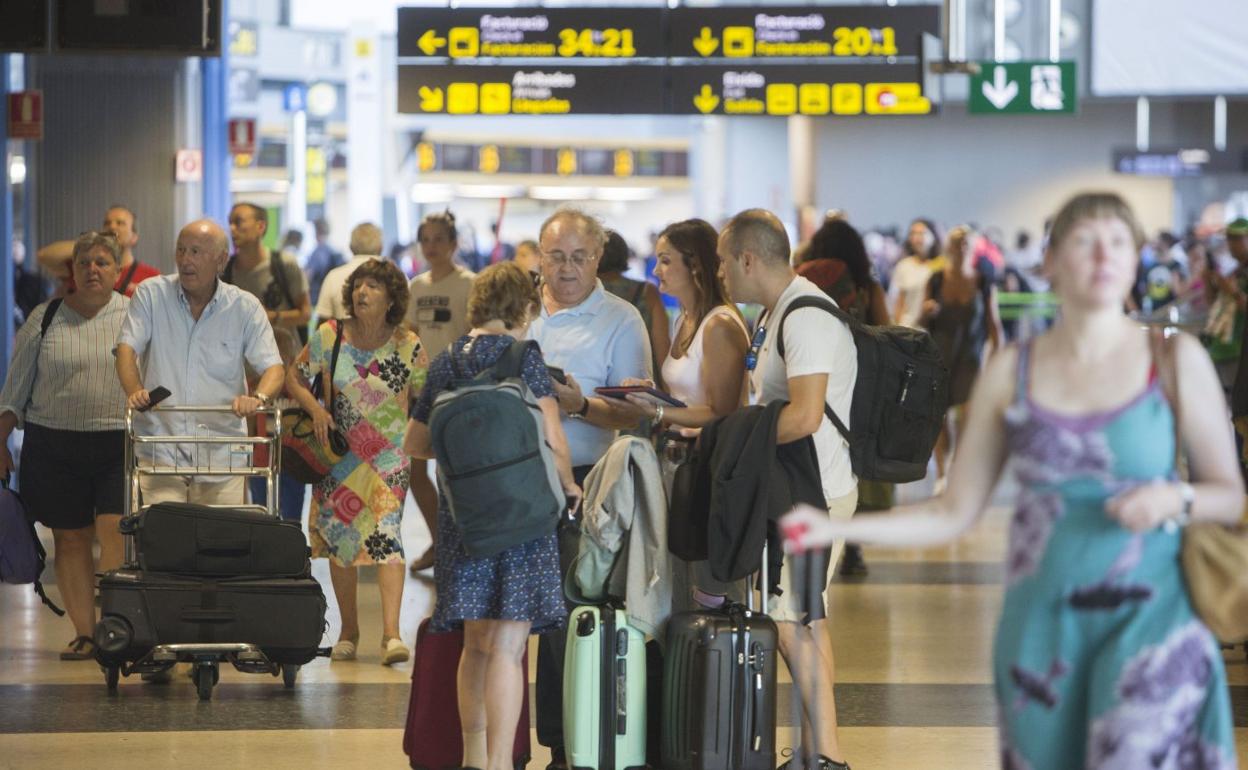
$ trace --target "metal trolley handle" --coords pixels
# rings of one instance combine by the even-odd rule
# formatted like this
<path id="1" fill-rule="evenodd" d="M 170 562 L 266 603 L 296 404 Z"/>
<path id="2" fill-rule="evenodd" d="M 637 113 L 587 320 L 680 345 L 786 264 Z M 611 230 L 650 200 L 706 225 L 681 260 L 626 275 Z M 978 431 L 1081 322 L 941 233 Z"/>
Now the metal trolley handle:
<path id="1" fill-rule="evenodd" d="M 229 476 L 262 477 L 266 484 L 266 506 L 254 506 L 272 517 L 278 517 L 276 497 L 277 479 L 280 472 L 281 408 L 274 406 L 260 407 L 255 414 L 271 417 L 271 435 L 259 436 L 215 435 L 156 435 L 140 434 L 135 425 L 135 410 L 127 406 L 125 412 L 125 452 L 124 463 L 126 478 L 124 494 L 123 517 L 128 518 L 141 513 L 140 496 L 140 478 L 146 476 Z M 185 445 L 194 445 L 194 464 L 181 464 L 179 455 L 175 453 L 173 466 L 159 466 L 154 457 L 149 464 L 143 464 L 137 451 L 137 446 Z M 217 446 L 250 445 L 249 464 L 235 465 L 232 453 L 227 466 L 213 465 L 211 450 Z M 199 405 L 169 406 L 162 405 L 151 408 L 150 413 L 181 414 L 233 414 L 233 406 Z M 259 466 L 254 465 L 255 449 L 267 446 L 268 464 Z M 208 463 L 201 463 L 200 449 L 207 447 Z M 239 508 L 235 504 L 217 507 Z"/>

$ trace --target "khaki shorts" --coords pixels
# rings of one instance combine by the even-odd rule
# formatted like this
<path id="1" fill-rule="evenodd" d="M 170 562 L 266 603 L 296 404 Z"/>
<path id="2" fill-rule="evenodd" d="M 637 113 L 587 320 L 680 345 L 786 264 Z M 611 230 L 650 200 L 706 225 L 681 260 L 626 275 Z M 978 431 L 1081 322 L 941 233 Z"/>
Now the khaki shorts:
<path id="1" fill-rule="evenodd" d="M 783 563 L 780 585 L 783 595 L 770 597 L 768 605 L 768 614 L 775 622 L 800 622 L 805 615 L 798 600 L 799 594 L 794 588 L 791 582 L 794 571 L 790 556 L 786 553 Z M 856 512 L 858 494 L 856 486 L 853 491 L 842 497 L 827 501 L 829 517 L 848 519 Z M 844 541 L 837 541 L 832 544 L 827 576 L 829 585 L 835 575 L 838 562 L 844 547 Z M 823 588 L 821 600 L 826 608 L 827 583 Z"/>
<path id="2" fill-rule="evenodd" d="M 213 505 L 240 505 L 244 503 L 244 477 L 228 477 L 224 480 L 216 481 L 183 476 L 162 476 L 141 476 L 140 483 L 143 505 L 147 506 L 162 502 L 177 502 Z"/>

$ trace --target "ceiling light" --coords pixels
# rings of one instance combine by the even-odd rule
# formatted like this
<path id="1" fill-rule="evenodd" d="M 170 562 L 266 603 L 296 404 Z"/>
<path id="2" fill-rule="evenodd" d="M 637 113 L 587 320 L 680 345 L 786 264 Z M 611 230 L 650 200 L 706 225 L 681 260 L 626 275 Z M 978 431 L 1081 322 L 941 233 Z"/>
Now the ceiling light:
<path id="1" fill-rule="evenodd" d="M 451 186 L 444 184 L 413 184 L 409 196 L 412 203 L 441 203 L 450 202 L 454 196 Z"/>
<path id="2" fill-rule="evenodd" d="M 531 199 L 540 200 L 585 200 L 590 198 L 592 193 L 591 188 L 582 186 L 531 186 L 528 191 L 528 195 Z"/>
<path id="3" fill-rule="evenodd" d="M 640 201 L 649 200 L 657 197 L 659 190 L 654 187 L 599 187 L 594 190 L 594 197 L 599 200 L 610 201 Z"/>
<path id="4" fill-rule="evenodd" d="M 517 185 L 482 185 L 463 184 L 455 186 L 455 196 L 461 198 L 475 198 L 490 199 L 522 197 L 526 189 Z"/>

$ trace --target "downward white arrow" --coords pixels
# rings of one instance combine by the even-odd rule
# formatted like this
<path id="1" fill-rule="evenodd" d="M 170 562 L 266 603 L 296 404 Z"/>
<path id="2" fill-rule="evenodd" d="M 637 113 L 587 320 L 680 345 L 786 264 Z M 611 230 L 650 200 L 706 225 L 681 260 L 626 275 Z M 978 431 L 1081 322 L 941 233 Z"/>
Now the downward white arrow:
<path id="1" fill-rule="evenodd" d="M 982 91 L 985 97 L 999 110 L 1003 109 L 1014 99 L 1018 92 L 1018 83 L 1008 79 L 1005 67 L 997 65 L 994 69 L 994 79 L 992 83 L 986 82 L 982 84 Z"/>

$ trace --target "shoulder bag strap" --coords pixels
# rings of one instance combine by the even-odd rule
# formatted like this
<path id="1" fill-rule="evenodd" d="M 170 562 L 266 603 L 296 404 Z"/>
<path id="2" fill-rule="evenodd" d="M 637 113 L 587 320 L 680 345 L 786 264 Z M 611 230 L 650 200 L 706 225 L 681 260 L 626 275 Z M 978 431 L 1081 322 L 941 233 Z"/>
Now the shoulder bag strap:
<path id="1" fill-rule="evenodd" d="M 115 291 L 123 295 L 130 284 L 136 272 L 139 265 L 139 262 L 136 258 L 132 263 L 131 267 L 126 274 L 120 286 L 121 287 L 115 287 Z"/>
<path id="2" fill-rule="evenodd" d="M 1174 417 L 1174 421 L 1176 468 L 1179 468 L 1183 458 L 1183 454 L 1178 375 L 1176 363 L 1174 359 L 1174 343 L 1165 338 L 1163 330 L 1150 327 L 1149 334 L 1150 347 L 1157 377 L 1164 396 L 1169 404 Z"/>
<path id="3" fill-rule="evenodd" d="M 40 333 L 41 343 L 44 338 L 63 302 L 64 297 L 58 297 L 50 300 L 41 321 Z"/>
<path id="4" fill-rule="evenodd" d="M 333 378 L 336 370 L 343 334 L 343 322 L 338 320 L 332 320 L 335 327 L 335 340 L 332 348 L 330 368 L 327 372 L 323 373 L 324 391 L 326 395 L 325 400 L 325 405 L 332 415 L 333 405 Z"/>
<path id="5" fill-rule="evenodd" d="M 222 279 L 225 283 L 232 284 L 234 283 L 234 268 L 237 257 L 237 254 L 232 254 L 228 259 L 222 274 Z"/>
<path id="6" fill-rule="evenodd" d="M 776 330 L 777 338 L 777 345 L 776 350 L 783 359 L 785 355 L 783 333 L 784 324 L 789 314 L 796 310 L 808 307 L 814 307 L 824 310 L 849 327 L 851 334 L 858 324 L 854 319 L 829 300 L 824 298 L 806 295 L 799 297 L 790 302 L 784 313 Z M 824 408 L 825 414 L 846 441 L 850 442 L 850 432 L 846 425 L 825 401 Z"/>

